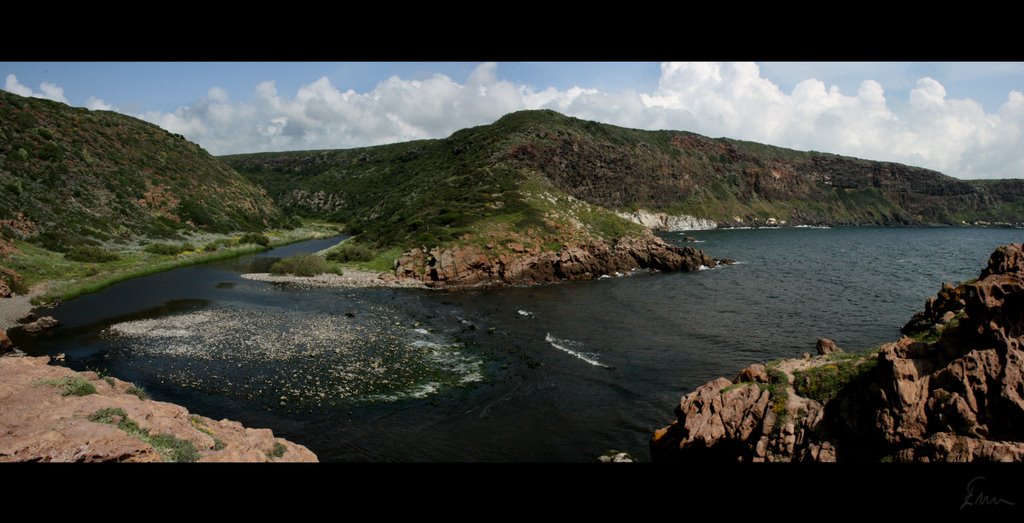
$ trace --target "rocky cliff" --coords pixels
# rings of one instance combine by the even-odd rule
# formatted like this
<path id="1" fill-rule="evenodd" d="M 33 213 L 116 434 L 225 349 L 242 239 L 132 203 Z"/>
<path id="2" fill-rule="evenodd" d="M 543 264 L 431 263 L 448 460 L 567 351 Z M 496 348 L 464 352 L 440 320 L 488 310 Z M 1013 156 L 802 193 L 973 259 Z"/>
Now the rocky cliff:
<path id="1" fill-rule="evenodd" d="M 496 252 L 492 243 L 491 248 L 471 246 L 450 248 L 414 249 L 395 261 L 395 273 L 398 278 L 419 280 L 430 286 L 460 287 L 482 285 L 527 284 L 573 280 L 588 280 L 615 273 L 626 273 L 640 269 L 650 269 L 668 271 L 693 271 L 733 262 L 729 260 L 717 260 L 694 248 L 672 246 L 652 235 L 623 238 L 613 241 L 593 240 L 585 243 L 563 246 L 559 251 L 544 251 L 539 246 L 528 248 L 520 244 L 513 244 L 508 247 L 509 252 Z"/>
<path id="2" fill-rule="evenodd" d="M 192 414 L 181 406 L 145 399 L 145 393 L 133 385 L 114 378 L 98 376 L 95 372 L 75 372 L 66 368 L 48 365 L 48 357 L 0 357 L 0 461 L 121 462 L 175 462 L 210 461 L 241 462 L 317 461 L 316 456 L 305 447 L 274 436 L 270 430 L 245 428 L 240 423 L 224 419 L 219 421 Z"/>
<path id="3" fill-rule="evenodd" d="M 733 381 L 720 378 L 683 397 L 676 409 L 676 422 L 655 432 L 650 445 L 654 461 L 959 461 L 1024 461 L 1024 263 L 1024 244 L 1013 244 L 996 249 L 978 279 L 955 286 L 945 285 L 904 328 L 905 337 L 864 354 L 843 353 L 826 340 L 819 340 L 818 356 L 743 369 Z"/>

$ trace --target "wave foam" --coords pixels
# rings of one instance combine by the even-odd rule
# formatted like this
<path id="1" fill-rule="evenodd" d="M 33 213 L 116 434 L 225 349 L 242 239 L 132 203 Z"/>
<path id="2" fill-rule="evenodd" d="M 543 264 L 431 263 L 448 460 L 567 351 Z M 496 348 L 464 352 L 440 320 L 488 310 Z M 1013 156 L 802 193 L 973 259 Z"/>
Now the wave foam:
<path id="1" fill-rule="evenodd" d="M 608 369 L 614 368 L 603 363 L 596 359 L 596 355 L 592 353 L 587 353 L 575 351 L 567 347 L 567 345 L 578 345 L 578 342 L 556 338 L 548 332 L 544 340 L 555 348 L 578 358 L 592 365 Z"/>

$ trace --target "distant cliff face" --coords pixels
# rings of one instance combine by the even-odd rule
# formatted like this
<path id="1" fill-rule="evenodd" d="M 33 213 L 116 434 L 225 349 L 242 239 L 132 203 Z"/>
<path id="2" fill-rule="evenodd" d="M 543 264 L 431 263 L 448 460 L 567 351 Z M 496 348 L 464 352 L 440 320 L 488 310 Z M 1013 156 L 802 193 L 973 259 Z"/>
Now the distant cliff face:
<path id="1" fill-rule="evenodd" d="M 691 133 L 671 131 L 641 131 L 584 121 L 559 115 L 524 112 L 502 118 L 519 126 L 514 143 L 501 157 L 517 167 L 539 171 L 568 193 L 591 203 L 617 209 L 647 208 L 718 221 L 723 224 L 757 225 L 771 218 L 793 224 L 889 225 L 894 224 L 958 224 L 977 220 L 1024 223 L 1024 180 L 966 182 L 927 169 L 812 152 L 803 152 L 729 139 L 712 139 Z"/>
<path id="2" fill-rule="evenodd" d="M 819 356 L 744 369 L 732 382 L 721 377 L 684 396 L 675 410 L 677 421 L 653 434 L 651 450 L 654 460 L 732 462 L 739 461 L 1024 461 L 1024 244 L 1011 244 L 995 251 L 977 280 L 955 286 L 946 284 L 903 329 L 908 335 L 869 354 L 842 354 L 829 340 L 819 340 Z"/>
<path id="3" fill-rule="evenodd" d="M 264 229 L 283 220 L 266 194 L 197 145 L 143 121 L 115 113 L 74 108 L 61 103 L 19 96 L 0 90 L 0 239 L 25 238 L 54 250 L 67 250 L 70 246 L 93 241 L 125 241 L 140 236 L 165 237 L 179 230 L 231 231 Z"/>

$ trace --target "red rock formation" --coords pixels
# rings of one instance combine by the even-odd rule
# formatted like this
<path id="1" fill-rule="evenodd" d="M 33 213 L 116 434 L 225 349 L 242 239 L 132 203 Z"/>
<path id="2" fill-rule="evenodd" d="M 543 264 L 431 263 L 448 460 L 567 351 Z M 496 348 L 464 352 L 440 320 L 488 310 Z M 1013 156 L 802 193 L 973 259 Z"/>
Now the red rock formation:
<path id="1" fill-rule="evenodd" d="M 131 462 L 162 461 L 167 457 L 149 442 L 119 427 L 117 423 L 123 420 L 121 413 L 151 435 L 166 434 L 188 442 L 198 451 L 198 461 L 317 461 L 316 456 L 305 447 L 276 437 L 267 429 L 251 429 L 231 420 L 216 420 L 190 414 L 184 407 L 162 402 L 142 399 L 125 391 L 132 385 L 113 378 L 102 379 L 93 372 L 77 373 L 66 368 L 48 365 L 46 357 L 2 357 L 0 361 L 0 450 L 0 461 L 24 461 Z M 62 396 L 58 383 L 69 378 L 79 378 L 95 388 L 94 394 Z M 89 420 L 91 416 L 104 409 L 119 412 L 105 422 Z"/>
<path id="2" fill-rule="evenodd" d="M 528 249 L 519 243 L 510 243 L 506 252 L 497 253 L 474 245 L 443 249 L 436 248 L 429 251 L 414 249 L 396 260 L 394 270 L 398 278 L 419 280 L 431 286 L 462 286 L 511 284 L 516 285 L 555 282 L 561 280 L 590 280 L 606 274 L 642 269 L 654 269 L 666 271 L 694 271 L 702 266 L 714 267 L 720 263 L 701 251 L 690 247 L 675 247 L 652 235 L 643 237 L 621 238 L 613 242 L 594 241 L 564 246 L 557 252 L 543 251 L 536 247 Z"/>
<path id="3" fill-rule="evenodd" d="M 846 382 L 835 396 L 822 402 L 797 395 L 793 386 L 797 372 L 837 364 L 833 354 L 806 360 L 788 360 L 772 369 L 784 378 L 767 385 L 733 383 L 720 378 L 683 397 L 676 410 L 677 422 L 655 432 L 650 444 L 654 460 L 867 461 L 886 459 L 901 461 L 1024 461 L 1024 244 L 1013 244 L 998 248 L 977 281 L 956 286 L 944 285 L 937 297 L 928 299 L 926 310 L 905 328 L 916 332 L 935 323 L 941 328 L 924 332 L 942 334 L 931 344 L 906 337 L 882 347 L 876 355 L 862 357 L 865 363 L 874 359 L 878 364 L 858 366 L 859 374 Z M 753 382 L 760 371 L 752 367 L 741 372 L 736 382 Z"/>

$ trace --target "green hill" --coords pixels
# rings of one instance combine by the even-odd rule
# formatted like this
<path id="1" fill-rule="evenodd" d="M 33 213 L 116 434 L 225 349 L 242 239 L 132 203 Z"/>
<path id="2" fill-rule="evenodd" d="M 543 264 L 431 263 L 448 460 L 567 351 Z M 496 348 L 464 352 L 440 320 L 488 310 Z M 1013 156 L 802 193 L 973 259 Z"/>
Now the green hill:
<path id="1" fill-rule="evenodd" d="M 581 237 L 613 238 L 638 232 L 632 224 L 614 215 L 641 210 L 706 219 L 723 226 L 763 225 L 770 217 L 791 225 L 951 225 L 977 221 L 1024 223 L 1024 180 L 963 181 L 926 169 L 813 152 L 803 152 L 731 139 L 712 139 L 688 132 L 635 130 L 567 117 L 552 111 L 524 111 L 510 114 L 492 124 L 460 130 L 447 138 L 345 150 L 268 153 L 226 156 L 224 160 L 267 191 L 286 212 L 347 222 L 362 244 L 378 249 L 459 243 L 469 237 L 486 237 L 502 227 L 521 232 L 531 230 L 554 243 L 564 240 L 568 230 Z"/>
<path id="2" fill-rule="evenodd" d="M 51 101 L 19 96 L 0 90 L 0 237 L 8 239 L 21 238 L 52 250 L 65 252 L 74 246 L 129 242 L 138 238 L 176 238 L 182 232 L 254 231 L 281 224 L 284 220 L 267 195 L 197 145 L 147 122 L 112 112 L 86 110 Z"/>

